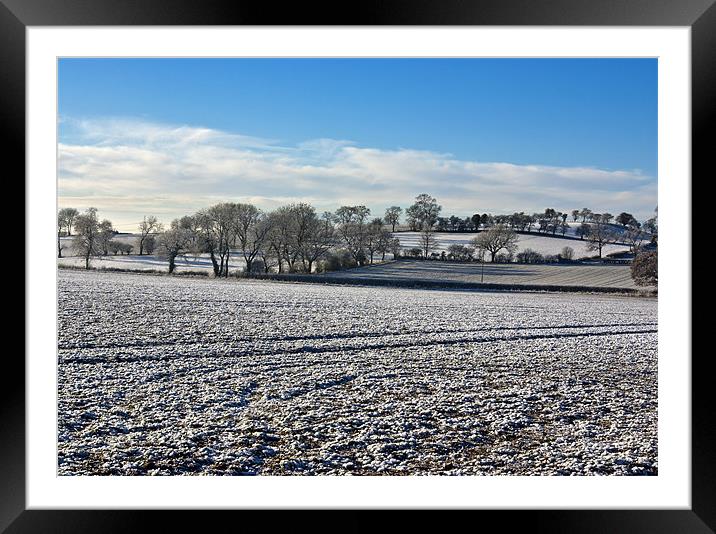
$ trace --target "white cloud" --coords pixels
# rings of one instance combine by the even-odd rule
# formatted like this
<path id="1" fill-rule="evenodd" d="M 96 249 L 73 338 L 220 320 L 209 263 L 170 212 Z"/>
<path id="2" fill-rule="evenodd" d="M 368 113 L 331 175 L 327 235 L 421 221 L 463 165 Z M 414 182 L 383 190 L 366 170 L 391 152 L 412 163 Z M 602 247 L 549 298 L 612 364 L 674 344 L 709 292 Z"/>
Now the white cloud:
<path id="1" fill-rule="evenodd" d="M 427 192 L 438 198 L 446 214 L 469 215 L 476 212 L 542 211 L 546 207 L 568 210 L 587 206 L 596 211 L 629 211 L 641 218 L 649 217 L 657 203 L 656 180 L 637 171 L 465 161 L 448 154 L 407 149 L 389 150 L 357 146 L 350 141 L 326 139 L 308 140 L 294 146 L 282 146 L 275 141 L 204 128 L 156 124 L 139 120 L 115 119 L 78 121 L 64 117 L 63 143 L 59 146 L 59 193 L 61 206 L 97 207 L 104 217 L 129 225 L 146 213 L 155 213 L 167 220 L 224 200 L 252 201 L 266 210 L 291 201 L 309 201 L 320 210 L 333 209 L 343 204 L 365 204 L 378 215 L 389 205 L 407 206 L 418 193 Z"/>

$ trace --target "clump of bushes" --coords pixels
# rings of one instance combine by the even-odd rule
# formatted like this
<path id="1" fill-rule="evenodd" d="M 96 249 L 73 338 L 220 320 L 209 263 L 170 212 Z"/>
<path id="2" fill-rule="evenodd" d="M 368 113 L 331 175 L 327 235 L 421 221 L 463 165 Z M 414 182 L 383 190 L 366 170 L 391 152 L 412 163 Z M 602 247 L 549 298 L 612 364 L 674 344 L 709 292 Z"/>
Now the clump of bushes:
<path id="1" fill-rule="evenodd" d="M 504 253 L 503 252 L 496 254 L 494 259 L 494 263 L 512 263 L 514 259 L 514 256 L 512 252 L 508 252 Z"/>
<path id="2" fill-rule="evenodd" d="M 651 251 L 643 251 L 638 253 L 631 264 L 631 275 L 636 285 L 643 286 L 656 286 L 658 282 L 658 265 L 657 250 Z"/>
<path id="3" fill-rule="evenodd" d="M 157 247 L 157 242 L 156 238 L 152 235 L 148 235 L 145 239 L 143 244 L 144 252 L 150 255 L 154 253 Z"/>
<path id="4" fill-rule="evenodd" d="M 123 255 L 127 254 L 131 254 L 134 247 L 130 244 L 119 242 L 114 241 L 110 241 L 108 245 L 108 251 L 116 256 L 119 253 Z"/>
<path id="5" fill-rule="evenodd" d="M 569 247 L 565 247 L 560 254 L 554 255 L 545 255 L 528 248 L 517 254 L 516 259 L 517 263 L 530 264 L 540 264 L 559 263 L 565 261 L 570 261 L 573 259 L 574 251 Z"/>
<path id="6" fill-rule="evenodd" d="M 448 259 L 460 261 L 471 261 L 474 259 L 475 249 L 471 247 L 460 244 L 453 244 L 448 247 L 448 253 L 447 255 Z M 443 255 L 445 254 L 443 251 Z"/>
<path id="7" fill-rule="evenodd" d="M 416 258 L 421 258 L 423 253 L 422 249 L 418 247 L 413 247 L 415 248 L 411 248 L 408 252 L 408 256 Z"/>
<path id="8" fill-rule="evenodd" d="M 318 262 L 316 270 L 318 272 L 323 272 L 336 271 L 348 268 L 356 267 L 357 263 L 348 250 L 344 249 L 340 249 L 338 250 L 328 252 L 320 262 Z"/>
<path id="9" fill-rule="evenodd" d="M 544 259 L 543 255 L 529 248 L 527 248 L 520 252 L 516 256 L 516 260 L 518 263 L 529 264 L 533 264 L 544 263 Z"/>

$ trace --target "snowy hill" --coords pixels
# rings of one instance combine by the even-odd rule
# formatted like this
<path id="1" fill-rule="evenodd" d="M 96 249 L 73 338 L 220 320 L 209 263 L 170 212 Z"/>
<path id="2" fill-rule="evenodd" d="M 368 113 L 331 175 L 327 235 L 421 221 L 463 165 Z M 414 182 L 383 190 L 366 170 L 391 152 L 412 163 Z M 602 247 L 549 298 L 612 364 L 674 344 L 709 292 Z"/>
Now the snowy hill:
<path id="1" fill-rule="evenodd" d="M 569 246 L 574 250 L 574 258 L 589 257 L 596 255 L 596 252 L 587 250 L 588 241 L 576 238 L 574 232 L 576 227 L 570 227 L 566 234 L 569 238 L 564 238 L 560 235 L 552 236 L 548 234 L 518 234 L 517 253 L 529 248 L 543 255 L 557 255 L 564 247 Z M 451 232 L 434 234 L 438 244 L 434 251 L 440 252 L 446 251 L 450 245 L 455 244 L 468 245 L 479 233 L 460 233 Z M 401 232 L 394 234 L 399 240 L 403 250 L 408 250 L 415 247 L 420 247 L 420 232 Z M 629 251 L 628 245 L 613 244 L 604 246 L 602 256 L 615 252 Z"/>

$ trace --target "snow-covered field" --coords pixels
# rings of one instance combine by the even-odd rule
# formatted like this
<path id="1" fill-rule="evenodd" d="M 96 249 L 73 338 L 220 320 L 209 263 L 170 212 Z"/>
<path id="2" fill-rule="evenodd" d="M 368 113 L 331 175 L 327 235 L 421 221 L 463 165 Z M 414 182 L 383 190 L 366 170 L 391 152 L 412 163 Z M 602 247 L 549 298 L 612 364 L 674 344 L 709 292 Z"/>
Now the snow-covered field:
<path id="1" fill-rule="evenodd" d="M 111 255 L 91 258 L 89 266 L 93 269 L 118 269 L 127 270 L 168 272 L 168 260 L 159 258 L 155 255 L 146 255 Z M 212 272 L 212 265 L 208 254 L 188 254 L 176 257 L 176 269 L 177 273 L 196 272 L 208 273 Z M 59 267 L 85 267 L 85 258 L 73 256 L 56 259 Z M 246 264 L 240 253 L 232 253 L 229 264 L 231 271 L 243 270 Z"/>
<path id="2" fill-rule="evenodd" d="M 591 257 L 599 253 L 587 249 L 587 241 L 557 237 L 551 237 L 543 235 L 518 234 L 517 253 L 529 248 L 543 255 L 558 255 L 564 247 L 569 246 L 574 250 L 574 258 Z M 471 240 L 480 234 L 474 233 L 441 233 L 437 232 L 433 235 L 437 241 L 437 246 L 432 251 L 436 252 L 447 251 L 448 247 L 453 244 L 469 245 Z M 401 248 L 407 250 L 415 247 L 420 248 L 420 232 L 401 232 L 394 234 L 400 241 Z M 602 252 L 603 256 L 613 252 L 628 251 L 629 247 L 625 245 L 611 244 L 604 247 Z"/>
<path id="3" fill-rule="evenodd" d="M 168 271 L 168 261 L 153 255 L 144 254 L 138 256 L 138 236 L 133 234 L 122 234 L 113 239 L 121 243 L 132 244 L 135 248 L 132 254 L 127 255 L 117 254 L 91 258 L 90 262 L 91 268 L 100 269 L 115 269 L 145 271 L 157 271 L 164 272 Z M 180 273 L 185 272 L 203 272 L 207 273 L 212 271 L 211 261 L 208 254 L 182 254 L 176 258 L 176 271 Z M 57 259 L 58 266 L 85 267 L 85 261 L 83 257 L 77 256 L 73 246 L 73 238 L 64 236 L 61 240 L 63 248 L 63 257 Z M 231 270 L 244 270 L 245 262 L 240 252 L 234 251 L 231 256 L 229 265 Z"/>
<path id="4" fill-rule="evenodd" d="M 487 264 L 483 267 L 480 263 L 460 263 L 439 261 L 401 260 L 399 261 L 327 273 L 320 275 L 348 282 L 353 279 L 377 279 L 407 281 L 427 281 L 436 282 L 443 281 L 467 283 L 479 283 L 496 284 L 574 286 L 623 288 L 638 288 L 631 277 L 630 267 L 626 265 L 591 264 L 540 264 L 536 265 L 518 264 Z"/>
<path id="5" fill-rule="evenodd" d="M 460 474 L 464 475 L 657 474 L 657 299 L 586 295 L 480 293 L 313 285 L 59 270 L 58 469 L 61 475 L 206 474 L 298 475 L 303 474 Z"/>

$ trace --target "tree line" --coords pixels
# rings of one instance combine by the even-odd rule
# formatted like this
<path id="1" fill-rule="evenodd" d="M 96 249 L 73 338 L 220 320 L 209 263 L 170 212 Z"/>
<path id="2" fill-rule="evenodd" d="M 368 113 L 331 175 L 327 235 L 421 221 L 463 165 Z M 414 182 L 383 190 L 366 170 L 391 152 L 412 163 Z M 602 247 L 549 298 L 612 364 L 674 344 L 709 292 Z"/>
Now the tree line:
<path id="1" fill-rule="evenodd" d="M 437 217 L 435 230 L 439 232 L 476 232 L 495 225 L 503 225 L 520 232 L 532 232 L 556 235 L 565 235 L 570 226 L 568 221 L 570 214 L 547 207 L 544 212 L 529 214 L 522 212 L 494 215 L 486 213 L 481 214 L 477 213 L 470 217 L 463 218 L 453 215 L 449 217 Z M 581 219 L 582 225 L 577 231 L 577 235 L 588 235 L 589 224 L 601 224 L 612 225 L 612 221 L 623 229 L 646 234 L 655 232 L 656 217 L 640 223 L 631 213 L 623 212 L 615 217 L 609 213 L 595 213 L 586 207 L 581 210 L 572 210 L 571 215 L 573 224 Z M 420 231 L 417 224 L 407 221 L 412 231 Z"/>
<path id="2" fill-rule="evenodd" d="M 555 233 L 566 225 L 567 214 L 548 208 L 541 214 L 527 215 L 520 213 L 505 215 L 476 214 L 466 219 L 440 217 L 441 207 L 435 198 L 421 193 L 405 211 L 399 206 L 390 206 L 381 217 L 371 216 L 371 210 L 364 205 L 342 206 L 334 212 L 325 211 L 319 215 L 314 207 L 306 203 L 294 203 L 266 212 L 249 203 L 223 202 L 172 221 L 166 229 L 154 216 L 145 216 L 138 226 L 138 251 L 140 255 L 156 253 L 167 260 L 170 274 L 175 270 L 177 257 L 186 254 L 207 254 L 215 277 L 228 277 L 232 254 L 241 256 L 248 272 L 306 272 L 372 264 L 376 258 L 385 259 L 386 254 L 401 255 L 400 241 L 393 235 L 404 213 L 407 225 L 419 233 L 419 254 L 426 259 L 439 246 L 434 232 L 458 228 L 464 223 L 479 233 L 470 246 L 452 245 L 448 252 L 453 258 L 470 259 L 476 251 L 496 261 L 502 251 L 510 255 L 516 250 L 517 231 L 530 231 L 533 225 L 541 232 Z M 82 213 L 73 208 L 63 208 L 58 213 L 58 256 L 62 257 L 63 246 L 60 236 L 72 237 L 74 251 L 83 257 L 88 269 L 92 256 L 132 253 L 134 246 L 114 239 L 118 233 L 107 218 L 100 220 L 94 207 Z M 582 223 L 576 234 L 589 241 L 589 247 L 602 255 L 603 247 L 620 239 L 627 242 L 636 250 L 649 232 L 655 239 L 657 226 L 655 217 L 642 225 L 628 213 L 621 213 L 615 220 L 625 229 L 617 233 L 611 224 L 612 214 L 596 214 L 585 208 L 571 212 L 574 221 L 581 217 Z"/>
<path id="3" fill-rule="evenodd" d="M 312 272 L 319 261 L 329 259 L 334 263 L 360 265 L 371 263 L 379 256 L 383 261 L 387 253 L 399 254 L 399 242 L 384 225 L 383 217 L 370 218 L 370 209 L 364 206 L 343 206 L 334 212 L 317 213 L 315 208 L 305 203 L 290 204 L 269 212 L 264 212 L 252 204 L 225 202 L 174 220 L 166 228 L 153 217 L 145 217 L 139 227 L 139 254 L 155 252 L 168 261 L 170 273 L 174 271 L 177 257 L 184 254 L 205 254 L 209 256 L 215 277 L 228 277 L 231 256 L 238 254 L 244 261 L 247 272 Z M 131 245 L 114 240 L 117 234 L 109 220 L 99 218 L 96 208 L 89 208 L 83 214 L 72 208 L 65 208 L 58 213 L 58 256 L 62 257 L 64 247 L 61 236 L 71 237 L 74 253 L 85 258 L 85 267 L 89 269 L 91 257 L 121 252 Z M 336 248 L 342 249 L 334 254 Z"/>

